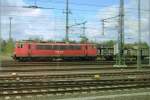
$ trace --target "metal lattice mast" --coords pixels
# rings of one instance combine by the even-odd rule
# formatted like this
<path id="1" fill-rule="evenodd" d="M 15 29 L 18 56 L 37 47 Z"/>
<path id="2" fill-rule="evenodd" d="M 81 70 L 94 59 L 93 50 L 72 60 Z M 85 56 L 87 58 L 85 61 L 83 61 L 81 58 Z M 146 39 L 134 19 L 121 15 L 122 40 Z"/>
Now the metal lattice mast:
<path id="1" fill-rule="evenodd" d="M 102 21 L 102 35 L 104 35 L 105 29 L 104 18 Z"/>
<path id="2" fill-rule="evenodd" d="M 9 17 L 9 22 L 10 20 L 9 27 L 9 41 L 11 41 L 12 37 L 12 17 Z"/>
<path id="3" fill-rule="evenodd" d="M 1 22 L 0 24 L 0 66 L 1 68 L 2 60 L 2 52 L 1 54 L 2 50 L 2 43 L 1 30 Z M 1 13 L 1 6 L 0 8 L 0 15 Z M 1 21 L 1 16 L 0 19 Z M 1 0 L 0 2 L 1 4 Z"/>
<path id="4" fill-rule="evenodd" d="M 141 66 L 141 0 L 138 0 L 138 44 L 137 57 L 137 68 L 139 69 Z"/>
<path id="5" fill-rule="evenodd" d="M 149 1 L 149 66 L 150 64 L 150 0 Z"/>
<path id="6" fill-rule="evenodd" d="M 34 0 L 34 6 L 37 6 L 37 0 Z"/>
<path id="7" fill-rule="evenodd" d="M 88 22 L 86 21 L 84 22 L 83 23 L 83 28 L 82 26 L 83 32 L 82 33 L 85 38 L 85 31 L 86 29 L 85 24 Z"/>
<path id="8" fill-rule="evenodd" d="M 2 45 L 1 41 L 2 43 L 1 31 L 1 22 L 0 23 L 0 66 L 1 68 L 2 59 L 2 55 L 1 51 L 2 53 L 2 49 L 1 46 L 2 48 L 1 44 Z M 1 14 L 1 6 L 0 8 L 0 16 Z M 0 2 L 1 4 L 1 0 Z M 1 20 L 1 16 L 0 19 Z"/>
<path id="9" fill-rule="evenodd" d="M 118 42 L 119 48 L 118 46 L 119 50 L 118 59 L 117 65 L 124 65 L 125 64 L 124 51 L 124 0 L 120 0 L 120 4 L 119 15 L 119 39 L 118 40 L 119 44 Z"/>
<path id="10" fill-rule="evenodd" d="M 66 34 L 65 41 L 68 42 L 69 42 L 69 35 L 68 37 L 69 33 L 69 0 L 66 0 L 66 13 L 65 11 L 66 15 Z"/>

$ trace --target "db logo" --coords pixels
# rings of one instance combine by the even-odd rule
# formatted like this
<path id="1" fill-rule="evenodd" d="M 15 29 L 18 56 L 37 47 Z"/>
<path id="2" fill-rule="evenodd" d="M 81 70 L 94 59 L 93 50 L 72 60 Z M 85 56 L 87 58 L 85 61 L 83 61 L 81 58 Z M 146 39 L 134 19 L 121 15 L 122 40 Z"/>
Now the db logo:
<path id="1" fill-rule="evenodd" d="M 56 51 L 57 54 L 62 54 L 64 52 L 62 51 Z"/>

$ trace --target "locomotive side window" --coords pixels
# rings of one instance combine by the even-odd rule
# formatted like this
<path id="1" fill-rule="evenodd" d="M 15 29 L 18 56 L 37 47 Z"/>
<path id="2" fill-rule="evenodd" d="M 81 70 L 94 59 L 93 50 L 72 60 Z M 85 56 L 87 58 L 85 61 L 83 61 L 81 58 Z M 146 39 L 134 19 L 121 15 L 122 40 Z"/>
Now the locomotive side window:
<path id="1" fill-rule="evenodd" d="M 42 50 L 42 45 L 36 45 L 36 49 L 41 50 Z"/>
<path id="2" fill-rule="evenodd" d="M 69 50 L 69 46 L 67 45 L 65 45 L 66 50 Z"/>
<path id="3" fill-rule="evenodd" d="M 74 46 L 74 50 L 80 50 L 81 48 L 81 46 Z"/>
<path id="4" fill-rule="evenodd" d="M 63 45 L 38 45 L 37 44 L 36 49 L 41 50 L 81 50 L 81 46 L 75 45 L 67 45 L 69 46 Z"/>
<path id="5" fill-rule="evenodd" d="M 53 45 L 53 50 L 59 50 L 59 48 L 60 50 L 59 45 Z"/>
<path id="6" fill-rule="evenodd" d="M 60 46 L 60 50 L 66 50 L 66 46 L 62 45 Z"/>
<path id="7" fill-rule="evenodd" d="M 53 50 L 57 49 L 56 48 L 55 44 L 54 46 L 53 44 Z"/>
<path id="8" fill-rule="evenodd" d="M 45 45 L 45 49 L 48 50 L 52 50 L 52 46 L 50 45 Z"/>
<path id="9" fill-rule="evenodd" d="M 73 46 L 71 45 L 70 44 L 68 49 L 70 50 L 73 50 Z"/>
<path id="10" fill-rule="evenodd" d="M 71 45 L 69 45 L 68 48 L 70 50 L 80 50 L 81 48 L 81 46 Z"/>
<path id="11" fill-rule="evenodd" d="M 41 50 L 52 50 L 52 46 L 50 45 L 38 45 L 37 44 L 36 49 Z"/>

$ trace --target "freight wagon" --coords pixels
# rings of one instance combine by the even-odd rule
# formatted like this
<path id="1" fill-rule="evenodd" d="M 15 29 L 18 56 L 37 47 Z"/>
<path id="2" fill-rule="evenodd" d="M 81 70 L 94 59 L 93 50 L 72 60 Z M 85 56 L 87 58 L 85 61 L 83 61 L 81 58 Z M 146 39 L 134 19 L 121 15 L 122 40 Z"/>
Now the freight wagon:
<path id="1" fill-rule="evenodd" d="M 101 59 L 109 61 L 112 61 L 116 59 L 115 56 L 116 58 L 116 54 L 114 48 L 114 47 L 103 46 L 99 46 L 98 48 L 97 46 L 98 51 L 98 55 Z M 134 60 L 137 60 L 137 49 L 127 47 L 124 49 L 124 53 L 126 60 L 132 60 L 130 61 Z M 148 59 L 149 53 L 149 49 L 147 48 L 141 48 L 141 59 L 143 60 Z"/>

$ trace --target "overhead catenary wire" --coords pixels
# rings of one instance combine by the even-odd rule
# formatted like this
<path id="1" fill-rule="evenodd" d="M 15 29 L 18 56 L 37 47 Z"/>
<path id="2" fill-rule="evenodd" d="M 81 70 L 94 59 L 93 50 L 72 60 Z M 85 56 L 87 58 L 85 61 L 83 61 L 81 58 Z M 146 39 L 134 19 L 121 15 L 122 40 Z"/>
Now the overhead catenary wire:
<path id="1" fill-rule="evenodd" d="M 84 10 L 83 9 L 72 9 L 73 11 L 82 12 L 82 13 L 92 13 L 92 12 L 95 13 L 94 11 L 97 11 L 97 10 L 91 10 L 88 12 L 88 9 Z M 64 9 L 61 8 L 42 7 L 38 9 L 46 9 L 49 10 L 50 8 L 51 10 L 57 10 L 62 12 Z M 107 7 L 107 5 L 101 5 L 102 6 L 96 4 L 96 6 L 99 6 L 99 7 L 105 7 L 106 6 Z M 92 6 L 93 5 L 94 6 L 95 4 L 90 4 L 89 5 L 87 4 L 87 6 Z M 128 9 L 133 9 L 135 11 L 135 8 L 128 8 Z M 86 6 L 86 4 L 80 4 L 80 5 L 85 5 Z M 118 7 L 112 7 L 112 8 L 118 8 Z M 71 5 L 73 2 L 70 2 Z M 29 9 L 32 9 L 32 8 L 29 8 Z M 107 14 L 104 14 L 104 15 L 107 15 Z M 39 0 L 37 0 L 39 2 Z M 75 5 L 77 5 L 77 3 Z M 41 15 L 44 16 L 44 15 Z M 109 5 L 108 6 L 109 7 Z M 112 15 L 110 14 L 110 15 Z M 75 3 L 75 2 L 74 3 Z M 144 9 L 143 9 L 144 10 Z M 142 11 L 142 10 L 141 10 Z M 108 12 L 109 13 L 109 12 Z M 111 13 L 111 12 L 110 12 Z M 109 14 L 108 14 L 109 15 Z M 32 16 L 31 16 L 32 17 Z M 63 19 L 63 18 L 62 18 Z M 79 20 L 80 20 L 80 19 Z"/>
<path id="2" fill-rule="evenodd" d="M 81 3 L 73 2 L 68 3 L 71 5 L 79 6 L 83 6 L 94 7 L 100 8 L 101 7 L 105 8 L 106 7 L 117 8 L 118 10 L 119 6 L 120 5 L 113 6 L 109 5 L 95 4 Z M 53 0 L 49 2 L 50 4 L 54 3 L 55 4 L 63 4 L 64 6 L 65 2 L 63 1 L 55 1 L 57 0 L 53 1 Z M 137 8 L 129 7 L 125 7 L 125 9 L 134 10 L 134 11 L 138 11 Z M 150 10 L 148 9 L 141 9 L 141 11 L 149 12 Z M 41 1 L 39 0 L 36 2 L 43 3 L 43 0 Z"/>
<path id="3" fill-rule="evenodd" d="M 43 9 L 48 10 L 53 10 L 64 11 L 64 9 L 62 8 L 48 7 L 39 6 L 29 5 L 18 6 L 12 5 L 1 5 L 1 7 L 11 7 L 22 8 L 26 9 L 24 8 L 29 9 L 41 9 L 45 10 Z M 91 12 L 95 13 L 95 11 L 100 11 L 98 10 L 93 10 L 89 9 L 91 10 L 85 9 L 78 9 L 72 8 L 72 11 L 77 12 L 91 13 Z M 136 11 L 139 11 L 135 9 L 137 8 L 124 8 L 132 11 L 133 9 L 134 13 Z M 147 12 L 148 14 L 150 10 L 142 9 L 141 8 L 141 12 L 145 12 L 146 13 Z M 118 7 L 109 7 L 111 8 L 115 8 L 117 12 Z"/>

